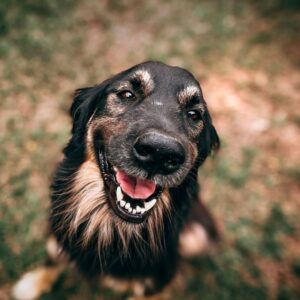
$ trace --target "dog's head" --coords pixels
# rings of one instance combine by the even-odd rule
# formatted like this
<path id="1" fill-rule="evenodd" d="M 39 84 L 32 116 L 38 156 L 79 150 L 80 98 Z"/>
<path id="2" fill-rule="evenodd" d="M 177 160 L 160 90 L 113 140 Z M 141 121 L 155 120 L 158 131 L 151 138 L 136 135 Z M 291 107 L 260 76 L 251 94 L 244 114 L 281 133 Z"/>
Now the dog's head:
<path id="1" fill-rule="evenodd" d="M 105 184 L 106 198 L 113 212 L 119 217 L 127 222 L 134 223 L 142 223 L 153 209 L 161 192 L 166 189 L 179 186 L 189 176 L 195 177 L 198 168 L 212 150 L 219 147 L 219 139 L 211 120 L 200 86 L 191 73 L 179 67 L 173 67 L 157 62 L 147 62 L 135 66 L 113 77 L 94 87 L 80 89 L 76 92 L 71 111 L 73 122 L 72 138 L 65 151 L 66 156 L 78 156 L 78 159 L 95 161 L 98 166 Z"/>

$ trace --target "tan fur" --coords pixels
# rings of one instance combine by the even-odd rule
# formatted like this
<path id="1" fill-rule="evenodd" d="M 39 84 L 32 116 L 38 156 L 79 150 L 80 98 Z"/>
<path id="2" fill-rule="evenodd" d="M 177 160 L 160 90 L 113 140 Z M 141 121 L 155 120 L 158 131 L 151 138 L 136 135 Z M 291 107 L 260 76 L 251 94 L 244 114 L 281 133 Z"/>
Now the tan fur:
<path id="1" fill-rule="evenodd" d="M 201 93 L 201 92 L 198 87 L 194 86 L 188 86 L 186 87 L 178 93 L 177 97 L 179 102 L 182 107 L 185 107 L 188 103 L 188 102 L 192 97 L 196 95 L 200 95 Z"/>
<path id="2" fill-rule="evenodd" d="M 99 171 L 97 164 L 92 161 L 85 161 L 77 172 L 73 185 L 72 196 L 69 200 L 70 208 L 74 214 L 73 219 L 71 223 L 71 233 L 73 234 L 83 222 L 93 219 L 93 214 L 96 211 L 101 211 L 104 218 L 106 212 L 102 210 L 106 205 L 105 201 L 104 188 L 104 184 Z M 94 227 L 93 220 L 91 226 Z"/>
<path id="3" fill-rule="evenodd" d="M 118 96 L 115 94 L 109 94 L 107 98 L 107 107 L 111 115 L 116 116 L 121 114 L 125 111 L 126 107 L 121 105 L 118 102 L 117 104 Z"/>
<path id="4" fill-rule="evenodd" d="M 132 75 L 132 79 L 138 81 L 140 84 L 144 95 L 148 95 L 154 88 L 154 83 L 148 71 L 144 70 L 138 70 Z M 123 113 L 126 107 L 121 105 L 117 102 L 118 98 L 118 96 L 114 93 L 110 93 L 106 99 L 107 103 L 107 107 L 111 116 L 117 116 Z M 132 89 L 132 85 L 129 81 L 125 81 L 121 83 L 120 83 L 118 87 L 115 89 L 118 91 L 126 90 L 126 89 L 130 90 Z"/>
<path id="5" fill-rule="evenodd" d="M 195 86 L 187 86 L 177 94 L 178 101 L 181 107 L 185 109 L 189 102 L 192 98 L 194 96 L 201 95 L 201 92 L 199 88 Z M 192 139 L 193 138 L 197 137 L 204 127 L 204 125 L 203 121 L 200 121 L 194 124 L 194 128 L 190 128 L 189 133 Z M 196 106 L 199 108 L 202 113 L 206 112 L 205 111 L 205 106 L 204 104 L 200 104 Z"/>
<path id="6" fill-rule="evenodd" d="M 46 243 L 46 250 L 49 257 L 53 263 L 67 263 L 68 261 L 68 257 L 66 253 L 64 252 L 62 248 L 58 243 L 56 239 L 52 234 L 47 240 Z"/>
<path id="7" fill-rule="evenodd" d="M 46 245 L 46 250 L 49 257 L 53 263 L 53 265 L 40 267 L 33 270 L 24 274 L 14 286 L 12 289 L 12 295 L 14 299 L 21 300 L 26 300 L 37 299 L 43 294 L 50 291 L 53 285 L 57 279 L 60 274 L 63 270 L 68 262 L 68 257 L 56 241 L 55 237 L 51 235 L 47 240 Z"/>
<path id="8" fill-rule="evenodd" d="M 208 251 L 210 244 L 209 238 L 206 231 L 202 225 L 198 223 L 191 223 L 181 232 L 179 242 L 179 246 L 180 244 L 179 250 L 181 255 L 187 257 L 192 257 L 200 255 L 207 251 Z"/>
<path id="9" fill-rule="evenodd" d="M 149 242 L 151 247 L 154 252 L 160 251 L 164 245 L 157 239 L 163 230 L 163 215 L 170 214 L 171 206 L 169 193 L 166 189 L 159 198 L 157 203 L 144 223 L 140 224 L 136 224 L 128 223 L 115 216 L 107 202 L 104 190 L 104 183 L 101 177 L 98 165 L 92 161 L 86 161 L 81 166 L 77 172 L 73 184 L 71 196 L 68 200 L 69 203 L 68 208 L 64 213 L 65 221 L 71 220 L 70 225 L 70 231 L 67 233 L 66 238 L 71 237 L 78 229 L 80 225 L 87 222 L 86 228 L 83 234 L 83 238 L 79 243 L 85 248 L 93 238 L 98 239 L 99 253 L 103 249 L 109 247 L 113 239 L 113 229 L 114 227 L 121 238 L 123 246 L 122 254 L 126 256 L 129 255 L 128 251 L 128 247 L 130 240 L 140 244 L 142 238 L 141 233 L 145 227 L 149 237 Z"/>
<path id="10" fill-rule="evenodd" d="M 101 279 L 101 285 L 104 287 L 109 288 L 117 292 L 122 293 L 131 290 L 131 284 L 129 280 L 124 280 L 109 276 L 103 276 Z"/>
<path id="11" fill-rule="evenodd" d="M 135 72 L 132 77 L 137 80 L 141 82 L 141 85 L 146 96 L 147 95 L 154 90 L 154 83 L 149 72 L 145 70 L 139 70 Z"/>
<path id="12" fill-rule="evenodd" d="M 88 146 L 91 150 L 88 152 L 92 151 L 93 139 L 93 133 L 98 130 L 100 130 L 102 135 L 105 140 L 109 140 L 110 137 L 117 132 L 117 133 L 121 133 L 122 132 L 126 129 L 128 125 L 115 117 L 115 116 L 110 117 L 106 116 L 103 116 L 99 117 L 95 117 L 92 122 L 88 126 L 88 130 L 87 128 L 88 133 L 87 138 L 88 136 Z M 87 157 L 88 161 L 89 157 Z"/>
<path id="13" fill-rule="evenodd" d="M 90 161 L 96 162 L 95 153 L 94 155 L 93 146 L 93 128 L 91 125 L 92 121 L 94 117 L 94 114 L 90 119 L 87 126 L 86 144 L 86 154 L 87 160 Z"/>
<path id="14" fill-rule="evenodd" d="M 196 146 L 192 143 L 189 143 L 189 147 L 191 155 L 192 160 L 193 164 L 198 155 L 198 150 Z"/>
<path id="15" fill-rule="evenodd" d="M 153 286 L 153 281 L 149 278 L 147 278 L 139 280 L 124 280 L 109 276 L 104 276 L 101 278 L 101 282 L 102 286 L 109 288 L 116 291 L 117 292 L 132 292 L 134 296 L 135 297 L 130 299 L 141 299 L 139 298 L 144 296 L 145 288 L 152 288 Z"/>
<path id="16" fill-rule="evenodd" d="M 26 300 L 37 299 L 44 293 L 50 291 L 54 283 L 61 272 L 64 265 L 58 266 L 52 266 L 50 267 L 46 266 L 38 268 L 30 272 L 25 273 L 12 289 L 12 297 L 17 300 Z"/>
<path id="17" fill-rule="evenodd" d="M 203 129 L 204 128 L 204 124 L 203 121 L 198 121 L 200 122 L 196 123 L 194 128 L 190 128 L 189 133 L 192 138 L 196 138 Z"/>

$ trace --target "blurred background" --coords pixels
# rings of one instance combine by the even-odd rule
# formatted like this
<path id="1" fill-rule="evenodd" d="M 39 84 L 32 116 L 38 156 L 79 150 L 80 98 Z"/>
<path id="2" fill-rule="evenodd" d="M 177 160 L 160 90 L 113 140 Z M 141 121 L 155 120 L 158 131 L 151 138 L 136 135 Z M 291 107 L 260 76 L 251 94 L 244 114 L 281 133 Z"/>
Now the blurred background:
<path id="1" fill-rule="evenodd" d="M 300 166 L 299 133 L 300 122 L 299 105 L 300 77 L 300 2 L 296 0 L 239 1 L 229 0 L 144 1 L 134 0 L 113 1 L 31 0 L 0 0 L 0 252 L 0 299 L 9 299 L 10 286 L 24 272 L 41 264 L 45 257 L 44 243 L 49 202 L 48 187 L 57 162 L 62 158 L 61 150 L 69 137 L 71 123 L 68 114 L 73 91 L 77 88 L 96 84 L 113 74 L 144 60 L 158 60 L 189 69 L 200 81 L 217 130 L 222 140 L 222 148 L 216 157 L 208 160 L 200 172 L 204 200 L 214 214 L 222 232 L 223 242 L 213 254 L 183 262 L 177 280 L 161 295 L 160 299 L 300 299 Z M 60 277 L 53 290 L 41 299 L 125 299 L 126 295 L 118 295 L 107 289 L 91 288 L 69 269 Z"/>

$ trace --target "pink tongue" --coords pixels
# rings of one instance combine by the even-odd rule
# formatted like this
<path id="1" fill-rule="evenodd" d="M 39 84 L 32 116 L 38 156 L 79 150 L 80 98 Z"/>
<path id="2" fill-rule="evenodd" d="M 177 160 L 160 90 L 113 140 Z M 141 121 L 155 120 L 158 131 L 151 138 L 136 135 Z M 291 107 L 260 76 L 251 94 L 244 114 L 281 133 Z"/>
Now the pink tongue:
<path id="1" fill-rule="evenodd" d="M 119 183 L 121 187 L 123 192 L 124 192 L 129 196 L 134 199 L 145 199 L 152 195 L 155 191 L 156 185 L 153 181 L 142 179 L 128 175 L 124 172 L 118 170 L 116 174 L 116 179 L 118 183 Z"/>

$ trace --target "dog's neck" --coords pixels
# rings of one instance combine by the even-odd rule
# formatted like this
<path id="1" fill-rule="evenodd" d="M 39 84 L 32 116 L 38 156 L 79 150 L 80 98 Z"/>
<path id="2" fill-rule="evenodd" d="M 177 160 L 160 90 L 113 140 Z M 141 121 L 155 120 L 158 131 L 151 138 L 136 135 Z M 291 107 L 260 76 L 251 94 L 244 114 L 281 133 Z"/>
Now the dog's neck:
<path id="1" fill-rule="evenodd" d="M 89 274 L 105 271 L 115 273 L 128 267 L 131 271 L 126 270 L 126 274 L 141 272 L 142 269 L 149 270 L 159 261 L 174 259 L 177 255 L 178 233 L 181 228 L 181 212 L 178 208 L 179 203 L 184 203 L 185 199 L 178 199 L 184 196 L 184 188 L 182 187 L 174 202 L 169 194 L 177 194 L 173 189 L 170 193 L 166 188 L 161 195 L 155 208 L 145 221 L 140 224 L 126 223 L 113 214 L 106 199 L 104 185 L 98 165 L 92 161 L 86 161 L 74 169 L 70 168 L 71 163 L 66 159 L 59 168 L 52 187 L 52 214 L 51 218 L 52 228 L 58 239 L 63 245 L 66 251 L 70 253 L 71 259 L 76 259 L 77 264 L 82 271 Z"/>

